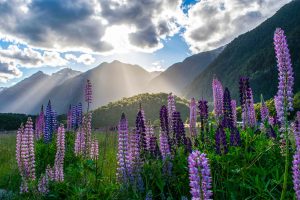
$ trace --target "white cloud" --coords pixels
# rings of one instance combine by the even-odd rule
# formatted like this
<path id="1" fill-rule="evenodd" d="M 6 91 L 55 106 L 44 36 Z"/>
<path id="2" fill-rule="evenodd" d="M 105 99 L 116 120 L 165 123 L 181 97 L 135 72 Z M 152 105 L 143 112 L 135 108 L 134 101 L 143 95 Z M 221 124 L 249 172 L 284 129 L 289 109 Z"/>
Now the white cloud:
<path id="1" fill-rule="evenodd" d="M 75 62 L 84 64 L 85 65 L 90 65 L 94 63 L 95 62 L 95 58 L 92 55 L 88 54 L 82 54 L 78 57 L 77 57 L 73 54 L 66 54 L 65 56 L 65 60 L 66 58 L 67 60 Z"/>
<path id="2" fill-rule="evenodd" d="M 280 8 L 285 4 L 292 0 L 218 0 L 202 0 L 191 7 L 188 12 L 188 18 L 184 25 L 186 30 L 183 35 L 191 50 L 194 54 L 200 51 L 210 50 L 227 44 L 239 35 L 248 31 L 254 28 L 266 19 L 271 16 Z"/>
<path id="3" fill-rule="evenodd" d="M 68 64 L 68 62 L 66 59 L 62 58 L 58 52 L 50 51 L 41 51 L 35 50 L 29 47 L 26 47 L 22 49 L 18 47 L 20 46 L 15 45 L 11 45 L 6 49 L 0 49 L 0 58 L 6 62 L 7 63 L 13 63 L 15 67 L 20 66 L 26 68 L 34 68 L 48 66 L 53 67 L 64 66 Z"/>
<path id="4" fill-rule="evenodd" d="M 22 72 L 17 68 L 13 62 L 9 62 L 9 63 L 5 60 L 0 57 L 0 82 L 6 83 L 9 79 L 17 78 L 22 76 Z"/>

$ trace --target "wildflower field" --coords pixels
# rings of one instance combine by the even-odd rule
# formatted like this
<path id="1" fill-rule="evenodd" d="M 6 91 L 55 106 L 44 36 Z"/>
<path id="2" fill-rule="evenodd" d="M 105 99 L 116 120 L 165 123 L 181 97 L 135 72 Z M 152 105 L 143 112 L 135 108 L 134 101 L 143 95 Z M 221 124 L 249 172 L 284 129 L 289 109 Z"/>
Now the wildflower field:
<path id="1" fill-rule="evenodd" d="M 209 112 L 208 102 L 204 99 L 191 98 L 189 105 L 190 113 L 188 124 L 184 124 L 181 113 L 176 110 L 175 96 L 170 92 L 167 103 L 157 110 L 157 117 L 160 121 L 159 126 L 155 126 L 147 118 L 142 102 L 138 110 L 134 127 L 129 127 L 126 113 L 120 113 L 120 120 L 116 128 L 106 131 L 94 131 L 92 125 L 92 113 L 89 109 L 92 102 L 92 83 L 87 79 L 85 90 L 85 101 L 88 110 L 83 111 L 81 103 L 69 107 L 66 124 L 59 122 L 50 100 L 44 112 L 43 106 L 34 123 L 30 117 L 15 133 L 0 134 L 0 198 L 9 199 L 171 199 L 300 199 L 300 112 L 293 109 L 294 91 L 293 92 L 294 75 L 284 30 L 278 28 L 275 32 L 274 41 L 276 58 L 278 65 L 278 92 L 274 98 L 276 113 L 272 114 L 262 95 L 259 113 L 255 111 L 252 88 L 248 77 L 241 76 L 239 82 L 240 99 L 231 99 L 230 88 L 223 86 L 216 76 L 212 81 L 213 101 L 213 111 Z M 242 116 L 237 115 L 238 105 Z"/>

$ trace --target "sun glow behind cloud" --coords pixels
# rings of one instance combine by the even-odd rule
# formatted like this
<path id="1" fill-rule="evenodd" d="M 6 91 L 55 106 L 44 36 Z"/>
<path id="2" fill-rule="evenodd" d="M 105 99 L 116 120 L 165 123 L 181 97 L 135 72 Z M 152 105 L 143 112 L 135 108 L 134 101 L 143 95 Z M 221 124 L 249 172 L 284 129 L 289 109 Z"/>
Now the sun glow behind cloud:
<path id="1" fill-rule="evenodd" d="M 200 0 L 162 0 L 158 1 L 122 0 L 105 0 L 97 1 L 67 0 L 63 1 L 57 0 L 46 1 L 30 0 L 0 0 L 0 40 L 1 82 L 20 77 L 25 70 L 30 68 L 53 67 L 59 67 L 66 66 L 84 71 L 104 61 L 110 61 L 117 59 L 134 64 L 139 64 L 150 71 L 164 69 L 173 63 L 179 61 L 191 53 L 196 53 L 216 48 L 225 45 L 238 35 L 251 29 L 273 14 L 290 0 Z M 169 48 L 170 42 L 173 38 L 185 44 Z M 174 51 L 181 52 L 180 57 Z"/>

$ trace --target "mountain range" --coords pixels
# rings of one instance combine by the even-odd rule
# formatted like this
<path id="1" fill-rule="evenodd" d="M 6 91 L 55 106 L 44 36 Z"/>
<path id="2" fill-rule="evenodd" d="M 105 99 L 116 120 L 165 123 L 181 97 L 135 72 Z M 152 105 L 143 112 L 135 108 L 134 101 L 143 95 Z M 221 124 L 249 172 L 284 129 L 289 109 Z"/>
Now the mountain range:
<path id="1" fill-rule="evenodd" d="M 273 37 L 275 29 L 278 27 L 284 28 L 287 37 L 295 74 L 295 91 L 300 91 L 300 38 L 299 40 L 300 30 L 300 1 L 293 1 L 283 7 L 273 16 L 254 29 L 238 37 L 224 47 L 213 50 L 192 55 L 181 62 L 173 64 L 165 72 L 149 72 L 145 70 L 141 66 L 123 63 L 119 61 L 114 61 L 110 63 L 105 62 L 94 68 L 85 72 L 80 72 L 67 68 L 50 75 L 38 72 L 9 88 L 0 89 L 0 112 L 5 112 L 34 114 L 38 113 L 41 105 L 47 103 L 50 98 L 54 108 L 60 113 L 65 113 L 70 104 L 76 104 L 84 101 L 84 91 L 85 83 L 87 79 L 91 80 L 93 87 L 93 98 L 92 109 L 95 109 L 110 102 L 142 93 L 149 92 L 173 92 L 179 96 L 188 98 L 195 97 L 202 97 L 212 102 L 212 95 L 211 84 L 214 76 L 221 80 L 224 86 L 230 88 L 233 98 L 238 98 L 238 80 L 241 75 L 249 76 L 250 80 L 250 84 L 254 92 L 255 101 L 258 101 L 261 92 L 266 99 L 273 97 L 277 90 L 277 70 L 273 44 Z"/>

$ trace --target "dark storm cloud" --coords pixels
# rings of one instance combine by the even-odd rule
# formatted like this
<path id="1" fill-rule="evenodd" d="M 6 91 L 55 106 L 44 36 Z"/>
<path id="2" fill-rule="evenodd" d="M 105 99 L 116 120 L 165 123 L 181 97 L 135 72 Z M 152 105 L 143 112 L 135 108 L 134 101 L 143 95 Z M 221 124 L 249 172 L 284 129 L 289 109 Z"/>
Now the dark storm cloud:
<path id="1" fill-rule="evenodd" d="M 41 47 L 49 48 L 64 47 L 79 47 L 92 49 L 92 50 L 101 52 L 110 50 L 112 46 L 100 40 L 104 34 L 105 27 L 100 20 L 92 17 L 95 12 L 93 1 L 67 0 L 62 1 L 60 0 L 34 0 L 29 4 L 22 5 L 29 11 L 25 12 L 20 8 L 22 4 L 21 1 L 14 0 L 12 1 L 5 1 L 0 3 L 0 10 L 8 10 L 5 12 L 0 12 L 0 25 L 4 34 L 9 34 L 22 39 L 31 44 Z"/>
<path id="2" fill-rule="evenodd" d="M 10 79 L 20 76 L 22 73 L 19 69 L 13 66 L 12 63 L 8 63 L 4 61 L 1 61 L 1 57 L 0 59 L 0 82 L 5 82 L 9 79 Z"/>
<path id="3" fill-rule="evenodd" d="M 101 40 L 104 35 L 107 28 L 114 25 L 126 25 L 135 27 L 136 32 L 130 34 L 130 41 L 132 41 L 132 45 L 143 48 L 148 47 L 154 47 L 159 45 L 161 37 L 171 34 L 173 34 L 168 17 L 164 19 L 159 15 L 166 10 L 171 9 L 175 10 L 179 0 L 174 1 L 164 0 L 130 0 L 123 4 L 116 1 L 100 0 L 102 1 L 93 0 L 89 1 L 83 0 L 34 0 L 30 1 L 24 0 L 0 1 L 0 23 L 2 35 L 8 35 L 26 42 L 31 45 L 42 48 L 67 49 L 85 48 L 97 52 L 105 52 L 114 49 L 109 43 Z M 172 23 L 176 23 L 173 19 Z"/>

